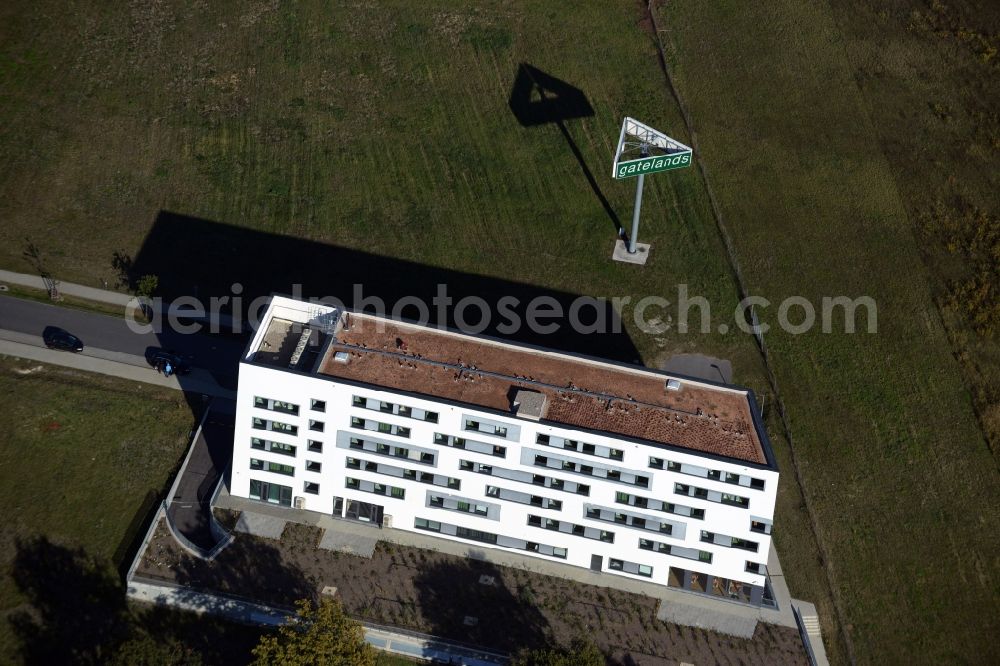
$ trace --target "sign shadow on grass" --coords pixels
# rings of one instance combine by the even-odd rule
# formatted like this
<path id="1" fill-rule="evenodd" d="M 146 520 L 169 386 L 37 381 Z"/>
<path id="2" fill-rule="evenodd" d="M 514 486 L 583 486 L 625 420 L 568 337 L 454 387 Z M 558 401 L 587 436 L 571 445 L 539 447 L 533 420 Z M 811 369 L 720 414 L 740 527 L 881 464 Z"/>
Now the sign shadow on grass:
<path id="1" fill-rule="evenodd" d="M 524 127 L 554 124 L 561 131 L 589 184 L 614 226 L 617 236 L 623 236 L 624 229 L 618 216 L 603 193 L 566 126 L 565 121 L 594 116 L 594 110 L 586 96 L 581 90 L 526 63 L 521 63 L 518 69 L 509 99 L 509 106 L 516 119 Z"/>

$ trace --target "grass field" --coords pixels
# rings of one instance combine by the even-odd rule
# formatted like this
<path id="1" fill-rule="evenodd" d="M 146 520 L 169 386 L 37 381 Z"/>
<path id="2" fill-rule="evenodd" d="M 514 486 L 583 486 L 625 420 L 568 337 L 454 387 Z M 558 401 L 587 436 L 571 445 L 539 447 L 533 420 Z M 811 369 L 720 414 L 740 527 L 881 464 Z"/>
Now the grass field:
<path id="1" fill-rule="evenodd" d="M 808 499 L 830 560 L 826 563 L 844 619 L 851 653 L 865 663 L 987 662 L 997 660 L 998 559 L 995 538 L 1000 522 L 995 498 L 1000 490 L 996 462 L 985 443 L 935 303 L 896 175 L 880 149 L 879 137 L 845 54 L 845 43 L 829 6 L 782 2 L 753 5 L 730 3 L 663 5 L 659 18 L 680 92 L 693 117 L 701 151 L 726 223 L 734 238 L 751 292 L 777 300 L 789 295 L 871 295 L 879 304 L 878 335 L 790 335 L 774 330 L 766 339 L 788 411 Z"/>
<path id="2" fill-rule="evenodd" d="M 178 393 L 143 386 L 123 385 L 115 380 L 31 362 L 2 358 L 0 362 L 0 393 L 10 397 L 0 424 L 5 435 L 0 452 L 0 499 L 5 507 L 0 553 L 4 574 L 0 581 L 0 604 L 3 620 L 0 624 L 0 660 L 10 663 L 17 648 L 8 619 L 16 612 L 25 609 L 31 590 L 21 589 L 10 573 L 12 564 L 23 546 L 39 535 L 64 548 L 80 548 L 111 572 L 120 564 L 122 543 L 149 493 L 161 493 L 183 455 L 193 423 L 191 411 Z"/>
<path id="3" fill-rule="evenodd" d="M 731 312 L 737 295 L 698 169 L 648 178 L 641 240 L 654 243 L 650 264 L 643 271 L 607 261 L 615 231 L 562 132 L 551 124 L 524 128 L 507 104 L 518 66 L 525 62 L 584 91 L 594 115 L 566 121 L 566 130 L 621 221 L 630 218 L 633 183 L 612 181 L 607 173 L 621 118 L 627 113 L 686 140 L 681 113 L 667 90 L 642 13 L 636 4 L 580 3 L 563 12 L 547 2 L 484 2 L 472 7 L 402 1 L 356 5 L 132 2 L 127 9 L 10 2 L 0 9 L 0 267 L 25 271 L 26 237 L 40 247 L 57 278 L 97 286 L 113 278 L 112 253 L 136 254 L 160 210 L 368 251 L 374 254 L 582 294 L 670 297 L 678 282 L 710 300 L 714 312 Z M 779 421 L 767 410 L 783 474 L 776 538 L 793 594 L 818 602 L 834 661 L 846 660 L 827 577 L 843 614 L 849 652 L 861 661 L 972 661 L 994 652 L 997 559 L 990 538 L 998 528 L 996 466 L 977 428 L 972 406 L 932 297 L 900 174 L 908 165 L 876 149 L 885 138 L 878 98 L 859 93 L 842 31 L 852 6 L 722 3 L 665 4 L 660 13 L 669 66 L 691 111 L 701 151 L 751 291 L 771 299 L 871 294 L 880 302 L 878 335 L 769 334 L 767 341 L 790 419 L 806 497 L 829 559 L 818 555 Z M 635 345 L 651 365 L 673 352 L 699 351 L 733 359 L 737 378 L 773 403 L 750 338 L 739 335 L 645 335 L 629 327 Z"/>

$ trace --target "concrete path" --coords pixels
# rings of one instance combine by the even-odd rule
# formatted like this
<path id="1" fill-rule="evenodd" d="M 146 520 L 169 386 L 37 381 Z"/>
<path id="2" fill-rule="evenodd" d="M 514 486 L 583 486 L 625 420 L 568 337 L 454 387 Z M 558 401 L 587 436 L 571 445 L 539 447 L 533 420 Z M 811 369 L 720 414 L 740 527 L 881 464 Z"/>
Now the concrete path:
<path id="1" fill-rule="evenodd" d="M 318 545 L 319 548 L 338 551 L 370 559 L 373 555 L 378 540 L 377 536 L 356 534 L 349 533 L 338 530 L 326 529 Z M 247 511 L 240 515 L 250 515 Z"/>
<path id="2" fill-rule="evenodd" d="M 174 486 L 167 508 L 167 516 L 173 529 L 180 533 L 189 543 L 206 553 L 211 552 L 220 541 L 212 529 L 212 494 L 228 468 L 231 457 L 233 437 L 233 418 L 229 409 L 217 408 L 217 404 L 224 401 L 214 400 L 200 428 Z"/>
<path id="3" fill-rule="evenodd" d="M 57 289 L 60 294 L 66 296 L 71 296 L 95 302 L 109 304 L 122 307 L 123 311 L 135 298 L 133 294 L 114 290 L 97 288 L 66 282 L 58 281 Z M 0 270 L 0 284 L 13 284 L 47 291 L 48 289 L 41 277 L 37 275 L 27 274 L 4 270 Z M 232 331 L 232 316 L 220 313 L 217 318 L 221 328 Z M 165 302 L 160 302 L 160 312 L 166 314 L 170 304 Z M 177 311 L 183 312 L 184 308 Z"/>
<path id="4" fill-rule="evenodd" d="M 127 584 L 127 596 L 135 600 L 200 613 L 208 613 L 246 624 L 272 626 L 282 625 L 292 616 L 291 612 L 237 599 L 195 591 L 188 588 L 133 577 Z M 509 659 L 503 655 L 458 644 L 428 635 L 397 630 L 393 628 L 363 623 L 364 639 L 376 649 L 426 661 L 464 666 L 495 666 L 508 663 Z"/>
<path id="5" fill-rule="evenodd" d="M 269 539 L 278 540 L 281 536 L 288 521 L 277 517 L 254 513 L 246 512 L 242 512 L 235 527 L 235 531 Z"/>
<path id="6" fill-rule="evenodd" d="M 47 349 L 39 337 L 0 329 L 0 355 L 4 355 L 53 364 L 80 370 L 118 377 L 124 380 L 149 384 L 182 391 L 235 400 L 236 391 L 221 386 L 209 372 L 195 368 L 189 375 L 164 377 L 149 366 L 142 357 L 89 347 L 82 354 L 77 354 Z"/>
<path id="7" fill-rule="evenodd" d="M 57 290 L 63 295 L 72 296 L 89 300 L 117 305 L 124 307 L 133 298 L 132 294 L 109 290 L 89 287 L 72 283 L 58 281 Z M 27 274 L 4 270 L 0 270 L 0 283 L 14 284 L 43 290 L 47 291 L 47 287 L 39 275 Z"/>
<path id="8" fill-rule="evenodd" d="M 217 499 L 217 506 L 231 510 L 269 515 L 294 522 L 316 526 L 330 533 L 338 534 L 341 541 L 356 538 L 380 540 L 508 566 L 597 586 L 619 589 L 660 599 L 660 612 L 672 622 L 697 626 L 732 635 L 744 637 L 752 635 L 758 621 L 788 627 L 797 627 L 784 579 L 773 548 L 768 567 L 776 572 L 772 577 L 772 585 L 779 605 L 778 609 L 759 608 L 676 589 L 564 564 L 542 560 L 515 553 L 471 545 L 418 533 L 334 518 L 330 515 L 295 509 L 234 497 L 223 487 Z"/>

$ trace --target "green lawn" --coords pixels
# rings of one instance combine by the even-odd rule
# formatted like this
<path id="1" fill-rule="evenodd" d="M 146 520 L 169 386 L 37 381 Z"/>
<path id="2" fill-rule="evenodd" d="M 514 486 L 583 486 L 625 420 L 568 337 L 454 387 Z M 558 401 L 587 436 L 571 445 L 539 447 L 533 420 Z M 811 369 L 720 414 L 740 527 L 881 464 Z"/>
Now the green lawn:
<path id="1" fill-rule="evenodd" d="M 787 296 L 870 295 L 880 304 L 877 335 L 790 335 L 775 329 L 765 338 L 786 406 L 809 505 L 814 513 L 853 656 L 863 663 L 989 662 L 997 659 L 999 561 L 995 540 L 1000 524 L 998 467 L 978 428 L 971 401 L 934 302 L 913 229 L 896 180 L 884 153 L 845 53 L 845 42 L 828 7 L 820 3 L 666 3 L 659 14 L 681 97 L 690 109 L 703 158 L 751 290 L 776 302 Z M 784 561 L 794 592 L 802 583 L 797 562 Z M 777 532 L 780 553 L 789 536 Z"/>
<path id="2" fill-rule="evenodd" d="M 594 115 L 565 122 L 567 131 L 620 220 L 629 223 L 634 184 L 613 181 L 607 171 L 623 114 L 631 115 L 690 143 L 680 111 L 663 83 L 653 43 L 637 3 L 575 3 L 571 12 L 547 2 L 483 2 L 460 8 L 451 2 L 398 1 L 357 5 L 162 2 L 129 8 L 9 1 L 0 11 L 0 267 L 25 271 L 25 237 L 31 237 L 58 278 L 96 286 L 113 278 L 112 253 L 136 255 L 160 210 L 367 251 L 373 254 L 582 294 L 633 297 L 652 293 L 674 298 L 676 283 L 710 300 L 717 324 L 738 298 L 698 169 L 647 178 L 642 239 L 655 245 L 649 264 L 642 270 L 608 261 L 614 231 L 566 139 L 554 125 L 521 127 L 507 103 L 519 64 L 526 62 L 583 90 Z M 836 19 L 824 3 L 664 3 L 660 10 L 667 62 L 691 111 L 699 146 L 751 291 L 777 303 L 785 296 L 871 295 L 880 302 L 878 335 L 768 334 L 767 342 L 791 422 L 806 504 L 774 408 L 767 414 L 783 472 L 776 538 L 793 594 L 818 602 L 833 659 L 844 660 L 828 575 L 853 655 L 861 661 L 975 661 L 994 652 L 997 555 L 989 546 L 998 526 L 996 464 L 985 446 L 933 300 L 898 179 L 899 164 L 886 161 L 869 111 L 878 100 L 861 97 Z M 675 352 L 700 351 L 733 359 L 737 378 L 774 404 L 750 338 L 739 334 L 644 335 L 626 320 L 633 342 L 649 365 Z M 815 516 L 826 557 L 818 555 L 805 504 Z"/>
<path id="3" fill-rule="evenodd" d="M 0 662 L 13 661 L 18 649 L 9 621 L 14 613 L 27 609 L 25 592 L 36 593 L 46 585 L 44 571 L 30 579 L 39 582 L 32 590 L 21 590 L 10 569 L 18 554 L 34 537 L 41 536 L 63 548 L 81 548 L 112 576 L 122 543 L 148 494 L 164 491 L 173 470 L 180 464 L 194 422 L 191 412 L 179 393 L 0 356 L 0 393 L 9 398 L 0 423 L 5 443 L 0 449 L 0 502 L 5 508 L 0 553 L 4 576 L 0 577 Z"/>

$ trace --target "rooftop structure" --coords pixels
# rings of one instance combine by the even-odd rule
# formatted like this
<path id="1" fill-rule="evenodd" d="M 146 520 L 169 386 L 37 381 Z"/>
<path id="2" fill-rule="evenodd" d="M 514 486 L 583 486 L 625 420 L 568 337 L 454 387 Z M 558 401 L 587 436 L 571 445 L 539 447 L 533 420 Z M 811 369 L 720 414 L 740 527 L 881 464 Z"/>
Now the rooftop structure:
<path id="1" fill-rule="evenodd" d="M 756 605 L 768 605 L 767 558 L 779 475 L 751 392 L 747 389 L 367 315 L 274 296 L 241 363 L 230 493 L 236 496 L 396 529 L 432 532 L 436 537 L 521 553 Z"/>

